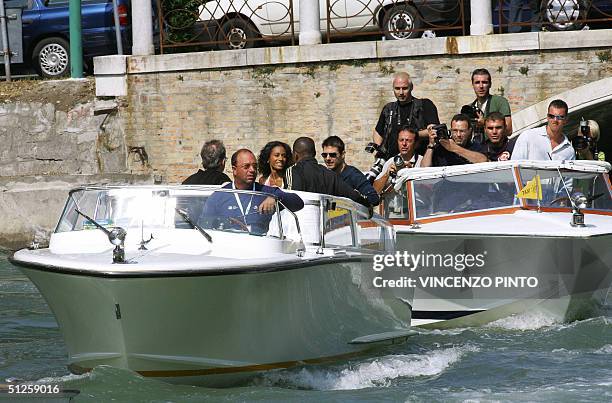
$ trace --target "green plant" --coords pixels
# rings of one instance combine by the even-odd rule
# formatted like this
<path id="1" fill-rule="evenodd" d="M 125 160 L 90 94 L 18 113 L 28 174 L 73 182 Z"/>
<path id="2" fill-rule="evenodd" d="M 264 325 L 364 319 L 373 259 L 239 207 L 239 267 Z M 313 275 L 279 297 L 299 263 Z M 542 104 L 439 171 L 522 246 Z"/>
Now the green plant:
<path id="1" fill-rule="evenodd" d="M 318 92 L 314 93 L 315 98 L 319 98 L 321 95 L 321 93 L 317 91 Z"/>
<path id="2" fill-rule="evenodd" d="M 163 28 L 166 42 L 171 43 L 176 43 L 185 42 L 193 39 L 195 34 L 193 28 L 194 24 L 197 20 L 199 15 L 198 9 L 202 2 L 201 0 L 162 0 L 161 5 L 163 12 Z"/>
<path id="3" fill-rule="evenodd" d="M 598 58 L 601 63 L 608 62 L 611 60 L 612 60 L 612 52 L 611 50 L 608 50 L 604 51 L 596 52 L 596 54 Z"/>
<path id="4" fill-rule="evenodd" d="M 184 81 L 184 77 L 182 75 L 178 75 L 177 80 L 180 81 Z"/>
<path id="5" fill-rule="evenodd" d="M 365 59 L 354 59 L 348 63 L 350 65 L 356 67 L 362 67 L 366 65 L 367 65 L 368 61 Z"/>
<path id="6" fill-rule="evenodd" d="M 386 65 L 382 64 L 379 64 L 379 68 L 380 72 L 386 75 L 390 75 L 396 72 L 392 64 Z"/>
<path id="7" fill-rule="evenodd" d="M 262 83 L 263 88 L 275 88 L 274 84 L 272 83 L 271 76 L 277 68 L 272 66 L 262 67 L 254 68 L 252 74 L 252 78 Z"/>
<path id="8" fill-rule="evenodd" d="M 333 61 L 335 62 L 330 62 L 326 64 L 328 68 L 329 71 L 335 71 L 339 69 L 342 63 L 338 62 Z"/>
<path id="9" fill-rule="evenodd" d="M 528 75 L 529 67 L 525 66 L 523 66 L 519 68 L 519 72 L 523 75 Z"/>
<path id="10" fill-rule="evenodd" d="M 456 74 L 460 74 L 460 68 L 456 68 L 455 70 Z"/>
<path id="11" fill-rule="evenodd" d="M 498 92 L 500 96 L 504 96 L 505 90 L 506 89 L 502 86 L 501 86 L 497 88 L 497 92 Z"/>
<path id="12" fill-rule="evenodd" d="M 316 71 L 319 67 L 319 66 L 315 64 L 312 64 L 307 67 L 305 72 L 303 74 L 308 76 L 313 79 L 315 78 Z"/>
<path id="13" fill-rule="evenodd" d="M 498 74 L 499 73 L 502 73 L 503 71 L 503 66 L 499 66 L 497 69 Z"/>

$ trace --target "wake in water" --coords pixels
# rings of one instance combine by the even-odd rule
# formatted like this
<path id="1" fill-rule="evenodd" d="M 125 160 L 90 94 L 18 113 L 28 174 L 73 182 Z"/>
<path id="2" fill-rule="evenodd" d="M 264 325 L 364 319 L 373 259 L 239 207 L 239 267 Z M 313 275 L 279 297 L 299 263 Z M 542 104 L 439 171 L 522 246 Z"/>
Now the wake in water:
<path id="1" fill-rule="evenodd" d="M 561 323 L 560 321 L 551 315 L 549 316 L 541 312 L 528 312 L 511 316 L 497 320 L 484 326 L 488 328 L 500 328 L 508 330 L 534 330 L 552 326 Z"/>
<path id="2" fill-rule="evenodd" d="M 299 370 L 290 370 L 268 373 L 255 382 L 264 386 L 279 386 L 303 389 L 326 390 L 347 390 L 389 386 L 394 379 L 404 377 L 434 376 L 440 374 L 453 364 L 457 362 L 467 353 L 478 351 L 476 347 L 466 345 L 436 350 L 423 354 L 389 355 L 353 365 L 346 368 L 329 369 L 303 368 Z"/>

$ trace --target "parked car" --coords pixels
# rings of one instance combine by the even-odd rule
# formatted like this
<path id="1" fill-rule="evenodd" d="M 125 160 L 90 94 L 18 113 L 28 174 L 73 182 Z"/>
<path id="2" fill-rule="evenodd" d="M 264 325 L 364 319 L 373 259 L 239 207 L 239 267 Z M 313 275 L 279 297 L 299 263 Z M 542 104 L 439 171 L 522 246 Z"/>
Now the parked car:
<path id="1" fill-rule="evenodd" d="M 33 67 L 41 76 L 52 78 L 67 75 L 70 71 L 69 20 L 69 0 L 27 0 L 25 6 L 23 1 L 15 0 L 5 1 L 5 8 L 22 8 L 22 24 L 23 62 Z M 93 68 L 92 57 L 117 53 L 117 48 L 113 13 L 112 0 L 81 0 L 82 37 L 84 62 L 86 67 Z M 118 0 L 118 7 L 124 53 L 129 53 L 129 5 L 128 0 Z"/>
<path id="2" fill-rule="evenodd" d="M 464 19 L 465 31 L 469 33 L 470 17 L 470 2 L 453 0 L 333 0 L 329 12 L 331 34 L 347 36 L 366 33 L 379 33 L 391 40 L 408 39 L 423 36 L 435 36 L 437 32 L 458 34 Z M 289 0 L 210 0 L 204 2 L 199 9 L 199 28 L 215 41 L 220 49 L 239 49 L 251 47 L 260 40 L 286 40 L 299 35 L 299 0 L 293 0 L 291 9 Z M 542 0 L 540 4 L 542 17 L 541 21 L 545 28 L 551 30 L 569 30 L 582 28 L 585 17 L 591 19 L 604 19 L 603 23 L 609 26 L 612 15 L 612 0 Z M 492 0 L 494 26 L 499 27 L 500 6 L 504 23 L 507 23 L 511 0 Z M 320 0 L 320 29 L 324 35 L 327 31 L 327 1 Z M 517 4 L 524 4 L 520 19 L 529 22 L 532 13 L 528 8 L 530 2 L 517 0 Z M 290 23 L 292 14 L 294 22 L 293 31 Z M 522 30 L 530 30 L 527 26 Z"/>

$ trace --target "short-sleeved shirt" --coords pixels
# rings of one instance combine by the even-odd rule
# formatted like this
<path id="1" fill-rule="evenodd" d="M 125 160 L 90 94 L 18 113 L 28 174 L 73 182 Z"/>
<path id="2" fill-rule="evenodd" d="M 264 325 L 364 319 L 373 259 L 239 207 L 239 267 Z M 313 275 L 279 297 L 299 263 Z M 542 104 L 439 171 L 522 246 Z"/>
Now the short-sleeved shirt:
<path id="1" fill-rule="evenodd" d="M 527 130 L 520 134 L 515 144 L 511 159 L 514 160 L 575 160 L 575 151 L 571 144 L 565 136 L 562 142 L 553 150 L 551 143 L 546 130 L 547 126 L 543 126 L 536 128 Z"/>
<path id="2" fill-rule="evenodd" d="M 511 111 L 510 106 L 508 101 L 505 97 L 496 95 L 491 95 L 486 102 L 483 112 L 486 118 L 489 114 L 493 112 L 497 112 L 501 113 L 505 117 L 511 116 Z M 477 103 L 477 101 L 474 101 L 475 106 Z"/>
<path id="3" fill-rule="evenodd" d="M 437 167 L 470 164 L 468 160 L 459 155 L 449 151 L 440 145 L 439 145 L 433 150 L 432 162 L 432 166 Z M 471 141 L 465 148 L 471 151 L 483 153 L 482 146 L 479 142 L 475 141 Z"/>
<path id="4" fill-rule="evenodd" d="M 393 156 L 399 153 L 399 149 L 397 145 L 398 133 L 400 127 L 405 126 L 409 126 L 417 130 L 425 129 L 429 124 L 440 124 L 439 120 L 437 108 L 431 100 L 427 99 L 417 99 L 420 103 L 420 111 L 414 111 L 416 97 L 410 101 L 405 103 L 393 102 L 386 105 L 381 112 L 375 130 L 385 141 L 382 143 L 387 145 L 388 150 L 388 155 Z M 384 111 L 399 109 L 399 115 L 391 116 Z M 386 139 L 388 123 L 392 124 L 389 131 L 391 136 L 390 139 Z"/>
<path id="5" fill-rule="evenodd" d="M 490 161 L 506 161 L 511 159 L 511 158 L 516 141 L 516 138 L 509 139 L 505 138 L 501 145 L 495 146 L 491 141 L 487 139 L 484 144 L 482 150 L 489 160 Z"/>

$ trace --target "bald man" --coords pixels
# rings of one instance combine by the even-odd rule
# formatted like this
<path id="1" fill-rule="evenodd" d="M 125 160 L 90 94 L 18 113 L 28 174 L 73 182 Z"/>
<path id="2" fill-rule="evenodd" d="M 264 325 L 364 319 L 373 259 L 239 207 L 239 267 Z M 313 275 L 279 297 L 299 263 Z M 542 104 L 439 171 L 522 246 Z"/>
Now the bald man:
<path id="1" fill-rule="evenodd" d="M 397 101 L 386 104 L 381 113 L 377 124 L 373 131 L 373 142 L 379 145 L 384 145 L 387 151 L 387 158 L 398 154 L 399 150 L 397 145 L 398 133 L 400 128 L 406 126 L 418 130 L 419 137 L 427 139 L 430 135 L 431 126 L 439 124 L 439 119 L 437 109 L 431 100 L 427 99 L 418 99 L 412 96 L 413 84 L 409 75 L 405 72 L 400 72 L 394 76 L 393 83 L 393 91 Z"/>
<path id="2" fill-rule="evenodd" d="M 372 207 L 367 199 L 349 185 L 336 173 L 319 164 L 315 158 L 316 150 L 314 140 L 308 137 L 301 137 L 296 139 L 293 145 L 293 158 L 296 164 L 287 169 L 286 174 L 286 188 L 294 190 L 334 195 L 351 199 L 367 207 Z"/>

